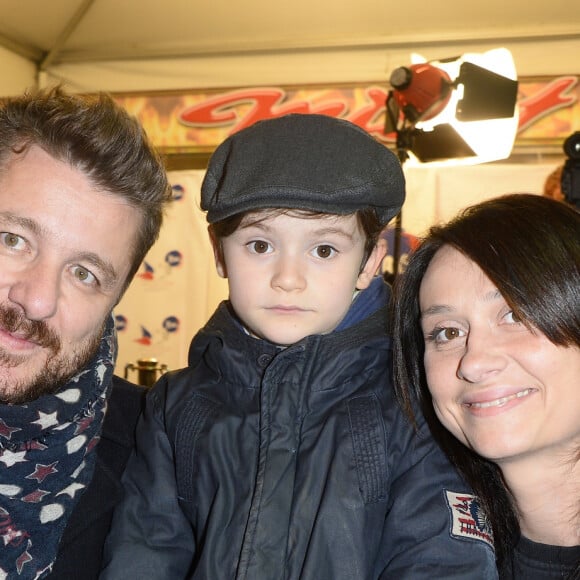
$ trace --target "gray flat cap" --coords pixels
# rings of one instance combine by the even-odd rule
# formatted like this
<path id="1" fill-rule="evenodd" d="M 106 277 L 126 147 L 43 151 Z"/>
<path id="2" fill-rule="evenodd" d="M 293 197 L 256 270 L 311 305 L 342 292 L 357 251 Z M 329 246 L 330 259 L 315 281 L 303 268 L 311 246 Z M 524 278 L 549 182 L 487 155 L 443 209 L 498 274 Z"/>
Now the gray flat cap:
<path id="1" fill-rule="evenodd" d="M 317 114 L 291 114 L 274 119 L 261 121 L 230 136 L 213 152 L 201 189 L 201 207 L 207 214 L 207 222 L 213 223 L 243 212 L 267 208 L 281 208 L 300 209 L 333 214 L 349 214 L 365 208 L 374 208 L 380 221 L 385 224 L 399 212 L 405 198 L 405 181 L 401 165 L 396 155 L 359 127 L 345 120 Z"/>

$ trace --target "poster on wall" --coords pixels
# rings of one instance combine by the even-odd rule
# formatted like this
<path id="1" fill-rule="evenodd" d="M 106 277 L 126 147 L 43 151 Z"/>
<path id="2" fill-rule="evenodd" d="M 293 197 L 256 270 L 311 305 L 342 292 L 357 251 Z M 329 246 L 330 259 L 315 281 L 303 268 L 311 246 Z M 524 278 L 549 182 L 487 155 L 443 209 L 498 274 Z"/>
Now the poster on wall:
<path id="1" fill-rule="evenodd" d="M 286 87 L 248 87 L 217 91 L 208 90 L 116 95 L 116 100 L 141 121 L 154 144 L 166 154 L 190 152 L 207 155 L 229 135 L 258 121 L 293 113 L 315 113 L 344 118 L 358 125 L 389 146 L 394 144 L 395 134 L 385 134 L 385 103 L 389 89 L 381 84 L 368 83 L 361 85 Z M 519 118 L 516 146 L 533 146 L 561 143 L 580 126 L 580 88 L 578 75 L 567 75 L 554 78 L 524 78 L 519 80 L 517 105 Z"/>

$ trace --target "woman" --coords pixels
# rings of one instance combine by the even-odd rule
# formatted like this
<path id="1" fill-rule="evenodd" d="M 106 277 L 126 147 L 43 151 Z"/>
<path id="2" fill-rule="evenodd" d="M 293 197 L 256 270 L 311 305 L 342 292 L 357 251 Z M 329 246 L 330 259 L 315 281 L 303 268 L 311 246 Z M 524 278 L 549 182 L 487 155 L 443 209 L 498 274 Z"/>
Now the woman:
<path id="1" fill-rule="evenodd" d="M 446 225 L 433 227 L 410 259 L 404 274 L 398 278 L 393 306 L 395 369 L 399 396 L 409 415 L 418 399 L 441 446 L 476 491 L 493 531 L 500 578 L 580 578 L 580 214 L 568 205 L 537 195 L 511 194 L 472 206 Z"/>

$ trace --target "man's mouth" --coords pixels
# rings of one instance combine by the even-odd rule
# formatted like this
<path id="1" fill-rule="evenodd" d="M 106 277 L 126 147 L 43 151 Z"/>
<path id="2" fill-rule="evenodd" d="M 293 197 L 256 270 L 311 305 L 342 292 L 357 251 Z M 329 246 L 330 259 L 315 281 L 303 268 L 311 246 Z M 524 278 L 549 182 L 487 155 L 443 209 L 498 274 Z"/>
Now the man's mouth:
<path id="1" fill-rule="evenodd" d="M 3 305 L 0 305 L 0 330 L 6 337 L 9 341 L 13 341 L 16 346 L 19 343 L 23 345 L 27 344 L 33 345 L 52 350 L 54 352 L 60 351 L 60 341 L 58 335 L 48 327 L 45 321 L 32 321 L 27 319 L 20 313 Z"/>

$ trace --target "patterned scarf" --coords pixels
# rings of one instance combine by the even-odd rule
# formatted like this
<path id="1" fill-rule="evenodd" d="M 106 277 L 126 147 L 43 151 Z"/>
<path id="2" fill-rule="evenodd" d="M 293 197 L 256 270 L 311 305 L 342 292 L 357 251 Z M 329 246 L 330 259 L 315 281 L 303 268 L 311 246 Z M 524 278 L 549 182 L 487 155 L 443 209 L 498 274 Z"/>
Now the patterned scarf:
<path id="1" fill-rule="evenodd" d="M 96 458 L 95 447 L 99 440 L 112 381 L 116 351 L 116 338 L 112 317 L 108 322 L 97 353 L 92 362 L 55 394 L 43 396 L 31 403 L 24 405 L 0 405 L 0 580 L 7 578 L 32 579 L 44 577 L 51 571 L 61 537 L 70 516 L 81 495 L 92 479 Z"/>

